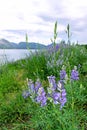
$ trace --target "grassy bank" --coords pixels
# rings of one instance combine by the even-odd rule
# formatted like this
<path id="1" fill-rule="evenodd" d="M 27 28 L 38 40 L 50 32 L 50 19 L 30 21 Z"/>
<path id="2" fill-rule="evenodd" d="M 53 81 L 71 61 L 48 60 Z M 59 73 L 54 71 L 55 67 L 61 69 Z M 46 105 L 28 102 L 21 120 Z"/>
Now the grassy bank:
<path id="1" fill-rule="evenodd" d="M 26 59 L 6 64 L 0 67 L 0 130 L 86 130 L 87 128 L 87 50 L 83 47 L 76 45 L 71 45 L 73 46 L 63 47 L 58 47 L 56 46 L 45 51 L 41 52 L 37 52 L 33 54 L 31 53 L 30 57 L 26 57 Z M 67 96 L 66 94 L 67 100 L 67 101 L 61 111 L 60 109 L 60 105 L 58 104 L 54 104 L 52 100 L 52 102 L 48 101 L 46 105 L 42 107 L 41 108 L 40 103 L 34 102 L 32 100 L 29 96 L 26 98 L 23 97 L 23 92 L 28 89 L 28 80 L 26 79 L 31 79 L 35 83 L 38 78 L 40 82 L 44 88 L 46 92 L 50 86 L 47 77 L 53 75 L 51 76 L 55 76 L 55 78 L 56 82 L 60 80 L 60 72 L 61 70 L 65 70 L 67 74 L 68 78 L 66 82 L 64 83 L 64 87 L 66 90 Z M 72 85 L 70 81 L 70 77 L 71 71 L 76 67 L 74 66 L 78 67 L 75 69 L 78 71 L 79 75 L 79 79 L 74 81 Z"/>

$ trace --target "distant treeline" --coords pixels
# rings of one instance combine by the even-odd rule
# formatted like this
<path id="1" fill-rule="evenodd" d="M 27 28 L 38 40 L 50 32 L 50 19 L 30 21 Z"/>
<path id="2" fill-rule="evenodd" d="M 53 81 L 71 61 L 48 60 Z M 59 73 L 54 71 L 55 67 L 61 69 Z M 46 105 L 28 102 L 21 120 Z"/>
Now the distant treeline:
<path id="1" fill-rule="evenodd" d="M 87 49 L 87 44 L 85 45 L 80 45 L 83 46 Z"/>

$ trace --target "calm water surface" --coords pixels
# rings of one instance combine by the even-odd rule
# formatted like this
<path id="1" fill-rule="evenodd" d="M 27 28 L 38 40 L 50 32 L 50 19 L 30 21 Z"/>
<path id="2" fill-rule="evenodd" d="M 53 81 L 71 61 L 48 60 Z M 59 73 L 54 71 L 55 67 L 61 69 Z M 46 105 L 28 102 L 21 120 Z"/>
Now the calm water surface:
<path id="1" fill-rule="evenodd" d="M 11 61 L 15 61 L 21 59 L 26 58 L 26 56 L 29 56 L 31 52 L 35 52 L 35 50 L 19 49 L 0 49 L 0 64 L 2 64 L 8 61 L 11 62 Z"/>

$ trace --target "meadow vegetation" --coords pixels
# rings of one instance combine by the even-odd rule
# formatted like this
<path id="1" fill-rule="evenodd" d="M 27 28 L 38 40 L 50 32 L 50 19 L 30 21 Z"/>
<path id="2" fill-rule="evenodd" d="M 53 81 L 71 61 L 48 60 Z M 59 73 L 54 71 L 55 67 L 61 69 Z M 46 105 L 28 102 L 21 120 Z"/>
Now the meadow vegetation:
<path id="1" fill-rule="evenodd" d="M 57 24 L 55 24 L 54 33 L 54 38 L 53 43 L 55 43 L 51 48 L 41 51 L 37 51 L 24 59 L 17 61 L 13 63 L 8 63 L 1 66 L 0 67 L 0 130 L 86 130 L 87 128 L 87 50 L 84 46 L 77 45 L 71 44 L 73 45 L 67 44 L 66 46 L 62 45 L 58 45 L 56 44 L 57 30 Z"/>

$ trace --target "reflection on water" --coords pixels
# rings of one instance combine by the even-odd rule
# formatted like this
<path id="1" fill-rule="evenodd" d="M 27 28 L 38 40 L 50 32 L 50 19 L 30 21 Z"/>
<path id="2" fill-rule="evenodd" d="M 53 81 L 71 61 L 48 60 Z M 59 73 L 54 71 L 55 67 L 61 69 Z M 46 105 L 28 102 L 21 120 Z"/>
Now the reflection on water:
<path id="1" fill-rule="evenodd" d="M 32 50 L 30 51 L 26 49 L 0 49 L 0 64 L 1 64 L 5 63 L 9 61 L 10 63 L 10 61 L 14 61 L 25 58 L 27 56 L 29 56 L 30 52 L 35 52 L 35 50 Z"/>

